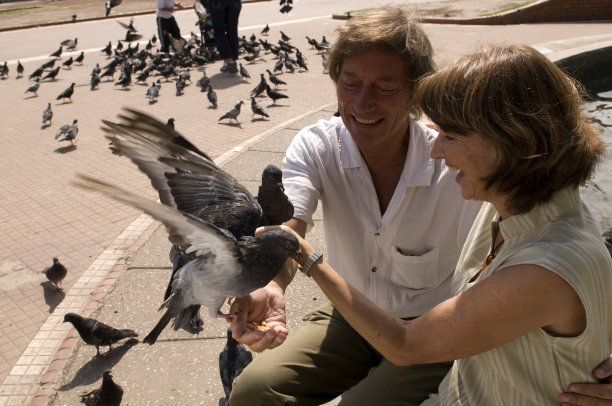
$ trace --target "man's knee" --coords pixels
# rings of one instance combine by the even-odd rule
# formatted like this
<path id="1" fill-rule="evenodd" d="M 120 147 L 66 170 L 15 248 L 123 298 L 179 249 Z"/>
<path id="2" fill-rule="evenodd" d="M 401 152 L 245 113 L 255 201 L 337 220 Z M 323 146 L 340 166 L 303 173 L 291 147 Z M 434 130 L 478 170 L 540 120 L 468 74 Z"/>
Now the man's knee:
<path id="1" fill-rule="evenodd" d="M 270 375 L 256 369 L 247 367 L 234 381 L 230 398 L 230 406 L 246 406 L 271 405 L 270 400 L 274 398 L 274 392 L 271 387 L 271 383 L 266 378 Z"/>

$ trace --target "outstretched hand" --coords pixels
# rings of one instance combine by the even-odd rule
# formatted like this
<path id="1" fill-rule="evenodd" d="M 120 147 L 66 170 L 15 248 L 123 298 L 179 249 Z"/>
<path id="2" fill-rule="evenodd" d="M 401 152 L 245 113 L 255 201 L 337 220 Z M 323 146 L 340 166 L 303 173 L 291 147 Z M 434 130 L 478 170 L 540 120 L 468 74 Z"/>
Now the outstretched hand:
<path id="1" fill-rule="evenodd" d="M 612 406 L 612 356 L 602 362 L 593 372 L 594 376 L 599 380 L 599 383 L 574 383 L 569 386 L 569 392 L 563 393 L 560 398 L 563 406 L 580 406 L 585 405 Z"/>
<path id="2" fill-rule="evenodd" d="M 284 342 L 289 332 L 286 327 L 285 301 L 282 289 L 271 281 L 266 287 L 256 290 L 249 295 L 236 299 L 231 306 L 230 313 L 234 313 L 238 316 L 231 323 L 232 334 L 233 338 L 249 347 L 253 352 L 259 352 L 277 347 Z M 265 323 L 266 331 L 250 328 L 253 322 L 260 324 Z"/>

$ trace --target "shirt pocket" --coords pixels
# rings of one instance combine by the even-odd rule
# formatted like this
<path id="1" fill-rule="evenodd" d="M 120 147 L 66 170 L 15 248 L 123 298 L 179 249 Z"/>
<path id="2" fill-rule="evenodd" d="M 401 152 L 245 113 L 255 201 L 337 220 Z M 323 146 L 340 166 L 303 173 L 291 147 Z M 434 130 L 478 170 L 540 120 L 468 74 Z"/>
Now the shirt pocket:
<path id="1" fill-rule="evenodd" d="M 403 250 L 393 245 L 392 259 L 394 264 L 391 276 L 391 280 L 394 284 L 411 289 L 425 289 L 435 287 L 439 284 L 440 274 L 440 261 L 439 256 L 440 248 L 436 247 L 429 251 L 421 255 L 406 255 Z"/>

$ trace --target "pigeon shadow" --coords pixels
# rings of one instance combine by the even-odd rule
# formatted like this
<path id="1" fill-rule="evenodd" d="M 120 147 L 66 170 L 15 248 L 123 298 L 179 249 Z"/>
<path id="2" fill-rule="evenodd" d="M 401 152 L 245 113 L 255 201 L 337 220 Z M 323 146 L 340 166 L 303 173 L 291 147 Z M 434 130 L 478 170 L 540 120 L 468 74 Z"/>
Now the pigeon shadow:
<path id="1" fill-rule="evenodd" d="M 66 153 L 76 150 L 76 145 L 68 145 L 70 146 L 60 147 L 54 150 L 55 153 L 63 154 Z"/>
<path id="2" fill-rule="evenodd" d="M 252 122 L 264 121 L 268 121 L 270 120 L 264 117 L 254 117 L 256 118 L 252 118 L 251 121 Z"/>
<path id="3" fill-rule="evenodd" d="M 37 94 L 33 94 L 33 95 L 26 97 L 24 97 L 24 101 L 25 100 L 38 97 L 38 95 Z"/>
<path id="4" fill-rule="evenodd" d="M 64 105 L 70 103 L 72 103 L 71 99 L 70 101 L 65 101 L 65 100 L 59 103 L 56 103 L 56 105 Z"/>
<path id="5" fill-rule="evenodd" d="M 237 122 L 238 123 L 230 122 L 219 122 L 218 124 L 227 126 L 234 127 L 242 128 L 241 125 L 241 123 Z"/>
<path id="6" fill-rule="evenodd" d="M 288 105 L 276 104 L 272 103 L 274 104 L 270 104 L 265 107 L 267 108 L 284 107 L 289 107 Z"/>
<path id="7" fill-rule="evenodd" d="M 46 281 L 39 284 L 43 287 L 43 292 L 45 301 L 49 308 L 49 313 L 52 313 L 58 305 L 64 299 L 66 295 L 64 291 L 57 288 L 50 281 Z"/>
<path id="8" fill-rule="evenodd" d="M 60 391 L 67 391 L 77 387 L 90 385 L 98 380 L 104 370 L 113 368 L 132 347 L 139 343 L 139 339 L 132 338 L 99 357 L 93 358 L 82 366 L 76 373 L 70 382 L 57 389 Z"/>
<path id="9" fill-rule="evenodd" d="M 51 126 L 51 123 L 47 124 L 43 124 L 41 127 L 42 130 L 43 128 L 43 130 Z"/>
<path id="10" fill-rule="evenodd" d="M 155 99 L 151 99 L 153 100 L 149 100 L 149 105 L 151 105 L 157 103 L 157 100 Z"/>

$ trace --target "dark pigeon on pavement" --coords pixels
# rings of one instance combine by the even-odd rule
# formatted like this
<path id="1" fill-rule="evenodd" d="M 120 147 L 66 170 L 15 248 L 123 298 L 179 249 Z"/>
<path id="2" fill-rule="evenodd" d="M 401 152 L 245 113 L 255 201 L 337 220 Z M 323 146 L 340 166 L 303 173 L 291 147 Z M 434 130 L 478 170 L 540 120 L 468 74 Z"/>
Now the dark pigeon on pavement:
<path id="1" fill-rule="evenodd" d="M 287 83 L 280 79 L 275 75 L 268 69 L 266 69 L 267 74 L 268 73 L 270 81 L 275 85 L 275 89 L 276 88 L 280 85 L 286 85 Z"/>
<path id="2" fill-rule="evenodd" d="M 97 351 L 95 357 L 101 357 L 99 346 L 109 346 L 108 352 L 112 351 L 112 345 L 121 340 L 127 338 L 138 337 L 137 333 L 130 329 L 118 329 L 91 318 L 85 318 L 73 312 L 65 314 L 63 321 L 71 323 L 77 331 L 86 344 L 95 346 Z"/>
<path id="3" fill-rule="evenodd" d="M 217 108 L 217 95 L 213 88 L 212 89 L 212 85 L 209 84 L 207 93 L 207 97 L 209 101 L 211 104 L 210 108 L 215 109 Z"/>
<path id="4" fill-rule="evenodd" d="M 152 344 L 166 325 L 174 318 L 174 330 L 185 327 L 193 315 L 193 306 L 202 305 L 208 306 L 211 317 L 233 318 L 221 313 L 220 309 L 226 298 L 242 296 L 268 283 L 278 272 L 289 257 L 298 258 L 299 245 L 293 235 L 283 231 L 271 232 L 254 236 L 254 232 L 261 220 L 262 212 L 259 203 L 243 185 L 216 165 L 208 156 L 164 123 L 145 113 L 127 109 L 127 114 L 120 116 L 121 123 L 103 122 L 108 127 L 103 129 L 115 147 L 132 160 L 150 179 L 158 193 L 162 204 L 153 203 L 133 194 L 91 179 L 81 186 L 102 191 L 115 199 L 139 208 L 163 223 L 168 231 L 170 240 L 189 260 L 174 276 L 171 295 L 163 305 L 168 309 L 151 333 L 145 338 L 145 342 Z"/>
<path id="5" fill-rule="evenodd" d="M 274 90 L 268 85 L 267 84 L 266 91 L 267 96 L 273 100 L 273 104 L 276 104 L 276 100 L 283 98 L 287 98 L 290 97 L 286 95 Z"/>
<path id="6" fill-rule="evenodd" d="M 54 81 L 56 80 L 56 76 L 58 75 L 60 68 L 58 65 L 57 67 L 56 67 L 45 75 L 42 79 L 43 80 L 47 79 L 51 79 Z"/>
<path id="7" fill-rule="evenodd" d="M 36 79 L 41 77 L 44 72 L 44 67 L 41 66 L 31 73 L 28 78 L 31 79 Z"/>
<path id="8" fill-rule="evenodd" d="M 71 85 L 56 97 L 56 100 L 67 99 L 68 99 L 72 102 L 71 98 L 74 92 L 74 88 L 75 84 L 74 81 Z"/>
<path id="9" fill-rule="evenodd" d="M 87 406 L 120 406 L 124 391 L 120 385 L 114 382 L 111 370 L 110 369 L 103 372 L 101 387 L 82 395 L 81 396 L 81 403 L 83 403 Z"/>
<path id="10" fill-rule="evenodd" d="M 23 66 L 18 59 L 17 64 L 16 70 L 17 72 L 17 76 L 18 78 L 23 76 L 24 71 L 24 67 Z"/>
<path id="11" fill-rule="evenodd" d="M 60 57 L 62 53 L 62 49 L 63 51 L 61 44 L 59 48 L 59 49 L 48 56 L 56 58 L 60 58 Z"/>
<path id="12" fill-rule="evenodd" d="M 269 117 L 269 114 L 264 110 L 262 106 L 259 105 L 256 101 L 254 97 L 251 97 L 251 107 L 253 115 L 259 115 L 263 117 Z"/>
<path id="13" fill-rule="evenodd" d="M 67 274 L 67 268 L 59 261 L 57 257 L 53 257 L 53 264 L 42 271 L 46 276 L 49 281 L 59 290 L 63 290 L 60 285 Z"/>
<path id="14" fill-rule="evenodd" d="M 222 383 L 225 394 L 225 405 L 229 405 L 229 400 L 234 380 L 253 359 L 251 352 L 242 344 L 233 339 L 231 329 L 227 328 L 227 341 L 225 346 L 219 355 L 219 370 Z"/>

